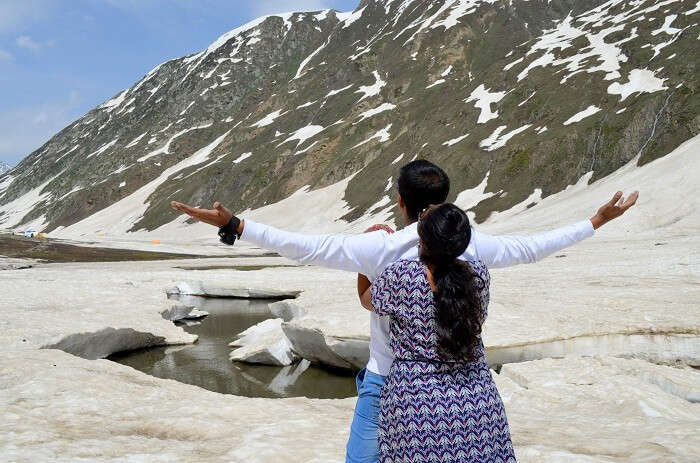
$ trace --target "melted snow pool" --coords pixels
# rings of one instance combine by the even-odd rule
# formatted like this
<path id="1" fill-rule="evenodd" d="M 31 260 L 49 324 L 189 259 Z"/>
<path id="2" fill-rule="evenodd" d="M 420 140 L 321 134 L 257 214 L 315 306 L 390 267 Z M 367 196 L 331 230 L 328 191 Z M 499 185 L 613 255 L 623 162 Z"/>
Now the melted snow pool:
<path id="1" fill-rule="evenodd" d="M 268 307 L 269 300 L 255 300 L 212 298 L 182 296 L 177 298 L 184 303 L 208 312 L 210 315 L 193 324 L 181 326 L 188 332 L 200 336 L 194 345 L 161 347 L 114 354 L 109 359 L 139 370 L 150 375 L 194 385 L 216 392 L 251 397 L 281 398 L 302 396 L 312 398 L 344 398 L 356 395 L 354 376 L 344 373 L 331 371 L 313 366 L 306 361 L 285 367 L 246 364 L 229 361 L 229 355 L 232 349 L 228 345 L 238 334 L 251 326 L 271 317 Z"/>

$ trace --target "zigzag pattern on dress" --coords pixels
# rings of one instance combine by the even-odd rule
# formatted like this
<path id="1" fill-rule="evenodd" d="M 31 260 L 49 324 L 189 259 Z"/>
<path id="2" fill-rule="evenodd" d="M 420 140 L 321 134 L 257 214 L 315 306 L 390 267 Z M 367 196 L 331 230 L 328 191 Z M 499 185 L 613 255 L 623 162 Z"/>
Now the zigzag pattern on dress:
<path id="1" fill-rule="evenodd" d="M 372 301 L 377 313 L 390 316 L 391 346 L 397 359 L 392 366 L 381 396 L 379 438 L 381 463 L 463 462 L 468 463 L 515 463 L 515 457 L 504 407 L 485 358 L 483 343 L 479 344 L 476 361 L 470 362 L 455 358 L 444 358 L 439 354 L 433 294 L 428 282 L 424 265 L 417 261 L 397 261 L 386 269 L 372 285 Z M 479 295 L 484 308 L 488 305 L 490 276 L 486 267 L 481 261 L 468 263 L 480 280 Z"/>

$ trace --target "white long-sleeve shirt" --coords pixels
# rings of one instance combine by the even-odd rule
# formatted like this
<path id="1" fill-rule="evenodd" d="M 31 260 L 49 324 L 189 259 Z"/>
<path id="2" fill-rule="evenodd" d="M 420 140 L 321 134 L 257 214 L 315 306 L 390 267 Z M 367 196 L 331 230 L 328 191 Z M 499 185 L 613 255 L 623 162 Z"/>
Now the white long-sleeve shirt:
<path id="1" fill-rule="evenodd" d="M 284 231 L 246 219 L 241 239 L 301 263 L 364 274 L 372 281 L 390 264 L 400 259 L 418 259 L 418 245 L 417 223 L 391 234 L 381 230 L 363 234 L 350 235 L 336 234 L 310 235 Z M 532 263 L 592 236 L 594 232 L 592 224 L 588 219 L 574 224 L 538 234 L 527 236 L 492 236 L 473 229 L 469 246 L 462 257 L 466 260 L 482 260 L 489 268 L 501 268 L 526 263 Z M 366 368 L 371 372 L 384 376 L 388 375 L 394 357 L 389 342 L 389 318 L 370 313 L 370 357 Z"/>

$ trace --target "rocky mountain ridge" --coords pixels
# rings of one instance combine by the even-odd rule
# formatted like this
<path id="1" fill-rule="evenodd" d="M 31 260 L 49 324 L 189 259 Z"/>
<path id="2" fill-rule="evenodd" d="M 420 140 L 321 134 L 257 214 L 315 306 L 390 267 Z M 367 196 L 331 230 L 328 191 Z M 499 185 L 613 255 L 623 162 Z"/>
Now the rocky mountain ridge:
<path id="1" fill-rule="evenodd" d="M 581 180 L 594 181 L 629 163 L 643 164 L 664 155 L 700 131 L 698 88 L 698 3 L 689 0 L 637 1 L 363 0 L 354 12 L 321 11 L 267 16 L 228 32 L 202 52 L 160 64 L 133 85 L 62 130 L 9 173 L 0 174 L 0 229 L 31 225 L 47 232 L 73 226 L 90 217 L 105 231 L 153 230 L 177 218 L 167 205 L 172 198 L 203 205 L 218 197 L 238 211 L 276 202 L 305 187 L 316 189 L 346 180 L 344 220 L 393 211 L 396 170 L 402 163 L 420 157 L 441 164 L 453 178 L 451 197 L 482 221 L 495 211 L 535 207 L 541 199 Z M 129 204 L 129 215 L 115 214 L 119 204 Z"/>

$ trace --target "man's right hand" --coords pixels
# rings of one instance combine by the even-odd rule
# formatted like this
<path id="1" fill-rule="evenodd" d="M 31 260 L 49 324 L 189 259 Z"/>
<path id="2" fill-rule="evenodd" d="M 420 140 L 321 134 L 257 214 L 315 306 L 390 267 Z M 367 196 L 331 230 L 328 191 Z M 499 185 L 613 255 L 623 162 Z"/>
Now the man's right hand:
<path id="1" fill-rule="evenodd" d="M 195 219 L 220 228 L 228 224 L 233 216 L 230 210 L 229 210 L 220 203 L 218 201 L 214 203 L 213 208 L 208 210 L 206 209 L 197 208 L 175 201 L 171 201 L 171 207 L 176 210 L 186 214 Z M 243 225 L 239 226 L 239 235 L 242 231 Z"/>

